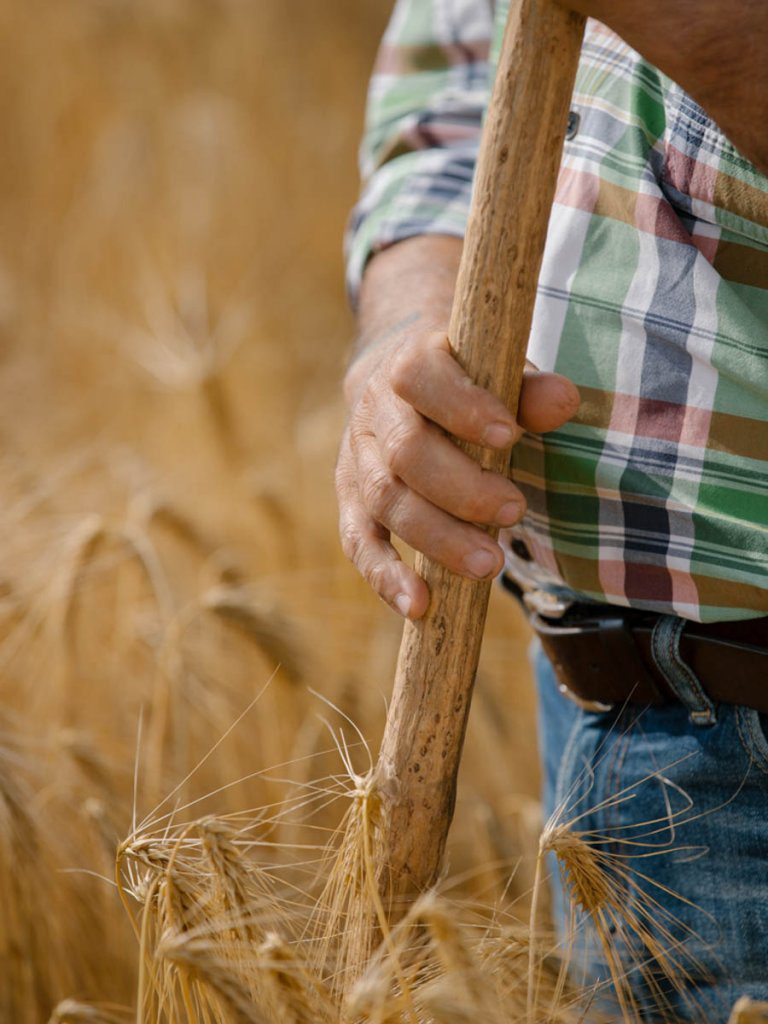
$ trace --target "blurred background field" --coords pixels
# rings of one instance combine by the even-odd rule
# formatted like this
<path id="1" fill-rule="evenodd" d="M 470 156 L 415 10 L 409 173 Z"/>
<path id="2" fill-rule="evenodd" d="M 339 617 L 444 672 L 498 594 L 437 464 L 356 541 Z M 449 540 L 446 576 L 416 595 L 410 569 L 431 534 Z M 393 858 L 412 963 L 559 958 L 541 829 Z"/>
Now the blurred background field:
<path id="1" fill-rule="evenodd" d="M 320 776 L 336 758 L 318 715 L 332 715 L 309 690 L 323 693 L 356 722 L 376 749 L 399 638 L 399 622 L 366 589 L 339 553 L 331 473 L 344 414 L 338 384 L 353 327 L 344 297 L 340 237 L 357 189 L 356 153 L 368 74 L 390 7 L 388 0 L 24 0 L 0 0 L 0 485 L 0 688 L 0 1021 L 38 1022 L 65 996 L 133 1005 L 138 949 L 110 878 L 117 844 L 130 831 L 139 717 L 143 719 L 136 785 L 139 818 L 177 787 L 176 804 L 227 787 L 198 805 L 200 813 L 218 813 L 280 799 L 281 781 L 242 777 L 279 764 L 292 779 Z M 516 608 L 496 594 L 464 763 L 449 860 L 465 891 L 485 900 L 502 891 L 537 827 L 535 736 L 524 627 Z M 259 702 L 187 783 L 185 777 L 271 679 Z M 526 859 L 511 884 L 522 895 L 531 881 Z"/>

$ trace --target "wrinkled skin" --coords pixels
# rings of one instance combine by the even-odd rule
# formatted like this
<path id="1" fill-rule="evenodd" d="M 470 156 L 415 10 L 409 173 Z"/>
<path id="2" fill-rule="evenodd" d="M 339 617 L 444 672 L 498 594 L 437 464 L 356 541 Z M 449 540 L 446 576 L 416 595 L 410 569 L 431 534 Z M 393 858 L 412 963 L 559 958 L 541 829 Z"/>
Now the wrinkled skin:
<path id="1" fill-rule="evenodd" d="M 425 613 L 429 598 L 425 583 L 401 560 L 391 541 L 391 533 L 458 574 L 479 580 L 498 574 L 503 564 L 503 550 L 480 526 L 508 527 L 519 521 L 525 510 L 525 500 L 515 484 L 502 475 L 483 470 L 454 444 L 447 434 L 490 448 L 510 450 L 524 430 L 540 432 L 557 428 L 575 413 L 579 400 L 577 388 L 561 375 L 539 372 L 530 364 L 525 373 L 517 419 L 496 396 L 472 383 L 452 355 L 445 331 L 422 326 L 422 317 L 410 315 L 403 326 L 366 347 L 347 373 L 345 389 L 350 411 L 339 454 L 336 477 L 343 549 L 375 591 L 400 614 L 416 619 Z M 399 267 L 415 244 L 426 257 L 435 246 L 457 262 L 461 244 L 454 239 L 420 239 L 401 244 L 375 258 L 367 273 L 367 286 L 393 292 L 393 302 L 403 304 Z M 431 322 L 439 322 L 439 309 Z"/>

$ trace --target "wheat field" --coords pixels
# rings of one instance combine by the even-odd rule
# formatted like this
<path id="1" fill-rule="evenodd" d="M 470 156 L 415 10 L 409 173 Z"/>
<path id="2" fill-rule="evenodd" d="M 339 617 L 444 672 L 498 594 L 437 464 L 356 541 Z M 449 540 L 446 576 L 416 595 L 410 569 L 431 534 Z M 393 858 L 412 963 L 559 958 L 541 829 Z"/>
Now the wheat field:
<path id="1" fill-rule="evenodd" d="M 494 593 L 441 892 L 425 894 L 391 930 L 381 919 L 368 863 L 378 807 L 370 770 L 382 730 L 401 624 L 364 586 L 338 550 L 332 474 L 344 413 L 338 386 L 354 326 L 344 298 L 341 238 L 357 189 L 356 153 L 368 76 L 390 0 L 24 0 L 0 0 L 0 432 L 0 1024 L 242 1024 L 334 1024 L 348 1022 L 575 1024 L 598 1012 L 591 993 L 575 991 L 547 921 L 546 861 L 556 855 L 568 876 L 576 906 L 605 922 L 624 911 L 625 891 L 563 816 L 541 823 L 527 627 L 507 597 Z M 640 1020 L 616 968 L 621 1021 Z"/>
<path id="2" fill-rule="evenodd" d="M 150 860 L 138 826 L 166 845 L 190 823 L 293 801 L 277 829 L 282 843 L 297 844 L 301 787 L 339 772 L 339 754 L 325 720 L 337 731 L 348 715 L 376 750 L 399 637 L 399 623 L 365 588 L 339 554 L 331 473 L 343 417 L 338 384 L 353 327 L 344 296 L 340 237 L 357 188 L 356 154 L 367 77 L 389 4 L 384 0 L 258 0 L 83 0 L 0 2 L 0 148 L 0 299 L 2 428 L 0 845 L 0 1020 L 20 1024 L 56 1019 L 128 1019 L 147 983 L 131 921 L 139 920 L 137 893 L 117 892 L 114 862 L 119 847 L 129 880 L 148 886 Z M 450 871 L 464 896 L 490 900 L 504 886 L 524 894 L 532 876 L 538 813 L 525 630 L 516 611 L 500 598 L 492 616 L 450 848 Z M 337 799 L 312 808 L 314 828 L 332 829 L 341 817 Z M 195 856 L 204 857 L 213 824 L 195 833 Z M 143 1009 L 144 1019 L 183 1020 L 169 1009 Z M 359 766 L 362 750 L 350 740 L 349 758 Z"/>

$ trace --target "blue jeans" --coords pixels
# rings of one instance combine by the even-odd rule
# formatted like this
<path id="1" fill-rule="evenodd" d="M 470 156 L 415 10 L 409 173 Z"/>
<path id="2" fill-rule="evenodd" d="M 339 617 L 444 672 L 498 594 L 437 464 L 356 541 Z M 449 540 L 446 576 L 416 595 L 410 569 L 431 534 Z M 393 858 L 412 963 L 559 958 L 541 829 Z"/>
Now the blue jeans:
<path id="1" fill-rule="evenodd" d="M 624 971 L 636 1020 L 668 1023 L 672 1020 L 726 1024 L 732 1005 L 741 994 L 768 1001 L 768 719 L 747 708 L 712 704 L 676 656 L 662 666 L 681 702 L 658 708 L 625 707 L 601 713 L 586 712 L 560 693 L 550 663 L 537 644 L 534 659 L 539 695 L 545 814 L 567 823 L 616 867 L 617 899 L 671 956 L 671 981 L 659 967 L 645 942 L 609 913 L 609 938 Z M 604 985 L 609 972 L 589 916 L 565 896 L 561 870 L 551 854 L 554 920 L 563 942 L 575 912 L 580 927 L 571 959 L 574 981 Z M 594 1005 L 615 1007 L 615 996 L 599 995 Z M 677 647 L 666 642 L 656 660 Z"/>

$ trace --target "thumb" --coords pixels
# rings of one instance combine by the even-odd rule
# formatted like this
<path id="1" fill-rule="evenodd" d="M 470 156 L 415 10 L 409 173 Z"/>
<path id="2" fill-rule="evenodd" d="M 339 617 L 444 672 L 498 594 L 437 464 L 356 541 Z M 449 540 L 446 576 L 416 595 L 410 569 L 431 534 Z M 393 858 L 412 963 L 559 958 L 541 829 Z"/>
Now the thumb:
<path id="1" fill-rule="evenodd" d="M 525 430 L 535 433 L 541 433 L 556 429 L 575 415 L 579 407 L 580 399 L 578 389 L 569 379 L 560 374 L 539 371 L 528 362 L 524 375 L 520 396 L 517 420 Z"/>

